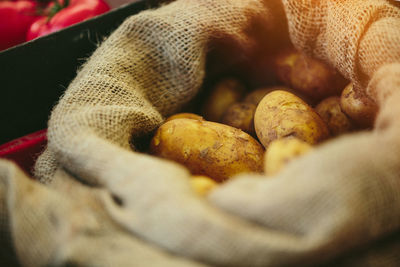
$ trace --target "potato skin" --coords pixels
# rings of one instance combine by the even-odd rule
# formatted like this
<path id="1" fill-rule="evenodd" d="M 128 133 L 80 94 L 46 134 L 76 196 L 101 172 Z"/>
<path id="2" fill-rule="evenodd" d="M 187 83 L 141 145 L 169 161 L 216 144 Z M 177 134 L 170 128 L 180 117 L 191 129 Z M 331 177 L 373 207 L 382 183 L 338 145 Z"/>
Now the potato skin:
<path id="1" fill-rule="evenodd" d="M 274 175 L 278 173 L 288 162 L 300 156 L 309 152 L 312 148 L 312 146 L 305 142 L 297 138 L 293 137 L 287 137 L 274 140 L 271 142 L 266 151 L 264 161 L 264 171 L 266 175 Z"/>
<path id="2" fill-rule="evenodd" d="M 256 133 L 261 143 L 267 148 L 270 142 L 279 138 L 291 136 L 296 137 L 312 145 L 317 143 L 329 137 L 329 132 L 327 127 L 318 114 L 302 100 L 293 94 L 285 91 L 278 90 L 270 93 L 265 96 L 257 107 L 254 120 Z"/>
<path id="3" fill-rule="evenodd" d="M 372 127 L 374 123 L 378 111 L 378 107 L 374 101 L 361 92 L 355 91 L 353 85 L 351 82 L 342 92 L 340 101 L 340 105 L 342 109 L 359 127 L 366 128 Z"/>
<path id="4" fill-rule="evenodd" d="M 212 179 L 209 177 L 202 175 L 195 175 L 191 177 L 190 182 L 194 190 L 198 195 L 203 196 L 207 195 L 208 193 L 216 187 L 218 186 L 217 182 Z"/>
<path id="5" fill-rule="evenodd" d="M 188 119 L 176 119 L 167 122 L 159 127 L 150 144 L 150 153 L 157 156 L 173 160 L 184 165 L 195 175 L 205 175 L 210 177 L 219 182 L 223 181 L 234 175 L 244 172 L 262 172 L 263 166 L 263 159 L 264 149 L 253 137 L 238 129 L 222 124 L 213 122 Z"/>
<path id="6" fill-rule="evenodd" d="M 203 119 L 204 121 L 203 117 L 194 113 L 177 113 L 167 118 L 164 123 L 171 120 L 183 118 L 198 120 L 202 121 Z"/>
<path id="7" fill-rule="evenodd" d="M 252 103 L 256 105 L 258 105 L 264 96 L 273 91 L 280 90 L 286 91 L 291 93 L 297 96 L 307 103 L 311 103 L 313 102 L 309 97 L 304 94 L 293 89 L 285 86 L 273 86 L 269 87 L 262 87 L 252 91 L 245 96 L 242 102 L 247 103 Z"/>
<path id="8" fill-rule="evenodd" d="M 202 110 L 202 114 L 206 120 L 216 122 L 220 122 L 221 117 L 228 107 L 234 103 L 239 102 L 243 98 L 246 88 L 237 80 L 232 78 L 228 78 L 221 81 L 215 85 L 212 91 L 206 99 L 203 105 Z"/>
<path id="9" fill-rule="evenodd" d="M 245 132 L 255 137 L 254 120 L 254 116 L 257 105 L 250 103 L 242 103 L 236 103 L 230 106 L 223 115 L 221 119 L 221 123 L 240 129 Z"/>
<path id="10" fill-rule="evenodd" d="M 320 116 L 327 126 L 332 136 L 337 136 L 344 133 L 349 132 L 354 128 L 353 123 L 349 118 L 342 110 L 340 104 L 340 97 L 336 96 L 332 96 L 325 99 L 320 102 L 315 108 L 315 110 Z"/>
<path id="11" fill-rule="evenodd" d="M 259 88 L 247 94 L 243 100 L 244 103 L 251 103 L 257 106 L 264 96 L 272 91 L 277 90 L 285 90 L 286 88 L 287 87 L 278 86 L 276 87 L 265 87 Z"/>
<path id="12" fill-rule="evenodd" d="M 293 49 L 287 49 L 280 52 L 276 57 L 274 61 L 276 75 L 281 82 L 297 91 L 299 91 L 315 101 L 318 101 L 329 96 L 340 95 L 340 93 L 346 84 L 346 80 L 334 69 L 321 61 L 309 57 Z"/>
<path id="13" fill-rule="evenodd" d="M 282 86 L 273 86 L 271 87 L 265 87 L 259 88 L 251 92 L 246 95 L 242 102 L 232 104 L 225 112 L 221 118 L 221 123 L 229 125 L 240 129 L 248 133 L 253 136 L 256 136 L 254 125 L 254 117 L 257 106 L 260 102 L 264 96 L 273 91 L 280 90 L 291 92 L 296 95 L 291 88 L 286 87 Z"/>

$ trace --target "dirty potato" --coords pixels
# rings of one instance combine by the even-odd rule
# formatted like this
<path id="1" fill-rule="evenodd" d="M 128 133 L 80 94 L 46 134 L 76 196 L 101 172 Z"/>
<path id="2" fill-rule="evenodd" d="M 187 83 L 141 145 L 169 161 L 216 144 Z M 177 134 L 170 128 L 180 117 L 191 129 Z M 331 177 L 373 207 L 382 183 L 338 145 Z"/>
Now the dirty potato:
<path id="1" fill-rule="evenodd" d="M 282 90 L 292 92 L 293 90 L 287 87 L 281 86 L 274 86 L 270 87 L 265 87 L 257 89 L 251 92 L 246 95 L 242 102 L 232 104 L 225 112 L 221 118 L 221 123 L 229 125 L 240 129 L 248 133 L 253 136 L 255 136 L 254 121 L 254 116 L 256 108 L 259 103 L 265 95 L 273 91 Z"/>
<path id="2" fill-rule="evenodd" d="M 287 49 L 289 50 L 284 50 L 275 57 L 275 71 L 278 79 L 286 85 L 306 95 L 315 101 L 318 101 L 329 96 L 340 95 L 340 93 L 346 84 L 346 80 L 334 69 L 326 64 L 320 61 L 307 56 L 293 49 Z"/>
<path id="3" fill-rule="evenodd" d="M 336 96 L 332 96 L 325 99 L 318 104 L 315 108 L 315 110 L 320 116 L 327 126 L 330 132 L 331 136 L 335 136 L 351 131 L 353 127 L 353 123 L 349 118 L 342 110 L 340 106 L 340 97 Z"/>
<path id="4" fill-rule="evenodd" d="M 204 120 L 202 116 L 192 113 L 178 113 L 168 117 L 165 121 L 165 122 L 176 119 L 185 118 L 197 120 L 201 120 L 200 121 Z"/>
<path id="5" fill-rule="evenodd" d="M 195 175 L 191 177 L 190 182 L 194 190 L 198 195 L 203 196 L 207 195 L 208 193 L 218 185 L 214 180 L 206 176 L 202 175 Z"/>
<path id="6" fill-rule="evenodd" d="M 329 132 L 327 127 L 318 114 L 302 100 L 293 94 L 282 90 L 277 90 L 266 95 L 259 104 L 256 109 L 254 121 L 256 133 L 261 143 L 267 148 L 270 142 L 279 138 L 292 136 L 300 139 L 312 145 L 317 143 L 329 137 Z"/>
<path id="7" fill-rule="evenodd" d="M 217 122 L 220 122 L 221 117 L 228 107 L 234 103 L 239 102 L 242 98 L 245 92 L 245 88 L 239 81 L 235 79 L 229 78 L 230 79 L 225 79 L 216 84 L 209 95 L 206 99 L 202 108 L 202 114 L 206 120 Z"/>
<path id="8" fill-rule="evenodd" d="M 258 105 L 259 103 L 265 95 L 272 91 L 277 90 L 284 90 L 287 88 L 285 87 L 278 86 L 276 87 L 265 87 L 259 88 L 247 94 L 243 100 L 243 102 L 247 103 L 251 103 L 255 105 Z"/>
<path id="9" fill-rule="evenodd" d="M 307 153 L 311 150 L 312 146 L 305 142 L 297 138 L 293 137 L 283 138 L 277 139 L 271 142 L 268 147 L 265 153 L 264 164 L 264 171 L 266 175 L 274 175 L 280 171 L 286 164 L 295 158 Z"/>
<path id="10" fill-rule="evenodd" d="M 247 94 L 244 98 L 242 102 L 248 103 L 252 103 L 256 105 L 260 104 L 259 103 L 265 95 L 273 91 L 280 90 L 286 91 L 292 93 L 297 96 L 301 98 L 304 102 L 310 103 L 312 102 L 309 97 L 300 92 L 297 91 L 291 88 L 284 86 L 273 86 L 269 87 L 265 87 L 259 88 Z"/>
<path id="11" fill-rule="evenodd" d="M 176 119 L 167 122 L 159 127 L 152 140 L 150 146 L 150 153 L 165 158 L 175 161 L 184 165 L 195 175 L 205 175 L 214 179 L 219 182 L 223 181 L 234 175 L 244 172 L 261 172 L 263 167 L 263 159 L 264 149 L 256 140 L 246 133 L 238 129 L 222 124 L 213 122 L 188 119 Z"/>
<path id="12" fill-rule="evenodd" d="M 373 126 L 377 112 L 378 112 L 378 107 L 376 103 L 362 92 L 354 89 L 353 84 L 351 83 L 343 90 L 340 101 L 340 105 L 343 111 L 359 126 L 363 128 L 368 128 Z"/>
<path id="13" fill-rule="evenodd" d="M 254 115 L 257 105 L 250 103 L 246 103 L 236 103 L 230 106 L 223 115 L 221 119 L 221 123 L 235 127 L 244 131 L 251 135 L 255 136 L 254 121 Z"/>

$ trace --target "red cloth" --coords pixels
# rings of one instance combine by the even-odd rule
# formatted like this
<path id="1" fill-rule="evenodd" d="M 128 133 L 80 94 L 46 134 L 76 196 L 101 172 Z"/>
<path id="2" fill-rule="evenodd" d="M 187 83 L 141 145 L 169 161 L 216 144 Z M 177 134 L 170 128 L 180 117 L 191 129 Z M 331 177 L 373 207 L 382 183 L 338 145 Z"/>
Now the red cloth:
<path id="1" fill-rule="evenodd" d="M 47 143 L 47 139 L 46 134 L 48 130 L 44 129 L 16 139 L 2 145 L 0 145 L 0 158 L 6 158 L 11 160 L 15 162 L 26 172 L 31 176 L 33 176 L 33 167 L 36 160 L 45 147 Z"/>

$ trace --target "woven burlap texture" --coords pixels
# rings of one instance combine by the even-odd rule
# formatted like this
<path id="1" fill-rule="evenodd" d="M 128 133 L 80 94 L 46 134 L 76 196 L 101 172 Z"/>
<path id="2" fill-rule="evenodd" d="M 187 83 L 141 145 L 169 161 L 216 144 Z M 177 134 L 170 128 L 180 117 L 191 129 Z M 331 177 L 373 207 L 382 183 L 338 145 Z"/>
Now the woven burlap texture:
<path id="1" fill-rule="evenodd" d="M 400 172 L 400 125 L 398 121 L 400 94 L 400 10 L 393 2 L 384 0 L 281 0 L 262 1 L 258 0 L 178 0 L 155 10 L 148 10 L 129 18 L 101 44 L 80 70 L 53 111 L 49 123 L 47 151 L 38 159 L 35 174 L 47 187 L 28 180 L 12 166 L 2 162 L 1 189 L 2 194 L 1 215 L 7 218 L 1 225 L 9 225 L 17 256 L 24 265 L 73 262 L 85 265 L 119 265 L 160 266 L 190 264 L 184 260 L 167 255 L 169 253 L 209 265 L 236 266 L 273 266 L 319 264 L 373 266 L 400 266 Z M 357 90 L 368 95 L 380 105 L 380 111 L 373 131 L 344 136 L 322 144 L 311 153 L 291 163 L 277 177 L 269 178 L 246 173 L 217 188 L 206 199 L 196 196 L 189 184 L 189 172 L 180 165 L 134 151 L 131 140 L 149 133 L 160 125 L 165 117 L 176 112 L 193 98 L 201 87 L 205 74 L 205 62 L 210 43 L 215 39 L 226 38 L 237 44 L 245 54 L 257 44 L 257 39 L 271 34 L 270 42 L 275 42 L 272 32 L 286 20 L 291 40 L 296 48 L 333 66 L 354 83 Z M 261 21 L 265 27 L 262 37 L 249 30 L 254 20 Z M 32 195 L 31 199 L 23 199 L 24 194 Z M 150 254 L 157 258 L 153 261 L 148 258 Z"/>
<path id="2" fill-rule="evenodd" d="M 30 179 L 12 163 L 0 159 L 0 184 L 1 192 L 0 215 L 2 219 L 2 229 L 6 229 L 3 225 L 12 225 L 10 231 L 1 235 L 8 238 L 12 235 L 17 261 L 12 253 L 8 253 L 10 246 L 3 238 L 0 262 L 1 266 L 15 266 L 18 261 L 23 266 L 130 266 L 134 264 L 152 266 L 203 266 L 192 262 L 177 258 L 147 244 L 129 234 L 112 219 L 106 212 L 107 206 L 115 204 L 107 190 L 90 188 L 70 178 L 68 174 L 60 170 L 56 174 L 57 178 L 51 186 L 44 186 Z"/>

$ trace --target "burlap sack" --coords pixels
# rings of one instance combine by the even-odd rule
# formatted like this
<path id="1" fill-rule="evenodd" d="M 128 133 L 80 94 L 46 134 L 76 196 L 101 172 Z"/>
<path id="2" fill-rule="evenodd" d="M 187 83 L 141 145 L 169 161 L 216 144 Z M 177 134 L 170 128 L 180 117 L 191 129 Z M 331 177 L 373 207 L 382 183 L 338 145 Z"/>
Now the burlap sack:
<path id="1" fill-rule="evenodd" d="M 0 185 L 1 191 L 0 215 L 2 219 L 1 230 L 8 229 L 1 237 L 13 237 L 13 246 L 7 241 L 2 242 L 0 266 L 15 266 L 18 262 L 23 266 L 137 266 L 202 266 L 202 265 L 186 261 L 167 254 L 159 249 L 150 246 L 131 235 L 114 221 L 106 211 L 108 205 L 114 205 L 111 194 L 103 189 L 89 188 L 70 178 L 68 174 L 61 170 L 55 174 L 57 178 L 50 186 L 46 187 L 30 179 L 12 163 L 0 160 Z M 8 228 L 4 228 L 6 224 L 12 225 Z M 13 254 L 12 247 L 14 247 L 16 256 Z"/>
<path id="2" fill-rule="evenodd" d="M 396 119 L 400 111 L 400 48 L 400 10 L 393 1 L 381 0 L 281 0 L 218 0 L 177 0 L 171 4 L 130 17 L 101 45 L 84 65 L 53 111 L 49 123 L 49 143 L 46 151 L 37 162 L 36 175 L 46 186 L 29 181 L 11 165 L 1 162 L 1 202 L 2 228 L 9 226 L 18 259 L 25 265 L 62 264 L 71 262 L 83 265 L 101 265 L 118 266 L 129 265 L 148 266 L 189 265 L 188 261 L 165 254 L 172 254 L 209 265 L 236 266 L 317 265 L 400 266 L 400 124 Z M 237 44 L 244 56 L 257 61 L 252 53 L 261 42 L 275 42 L 275 35 L 286 22 L 292 43 L 299 49 L 332 65 L 356 85 L 357 90 L 368 95 L 378 103 L 380 111 L 373 131 L 348 135 L 325 143 L 309 154 L 291 163 L 278 176 L 267 179 L 260 175 L 244 174 L 219 187 L 206 199 L 195 196 L 188 182 L 189 173 L 183 166 L 134 151 L 136 138 L 146 135 L 160 125 L 165 117 L 177 111 L 195 97 L 204 79 L 207 52 L 214 40 L 228 39 Z M 255 21 L 265 26 L 257 31 L 252 31 Z"/>

